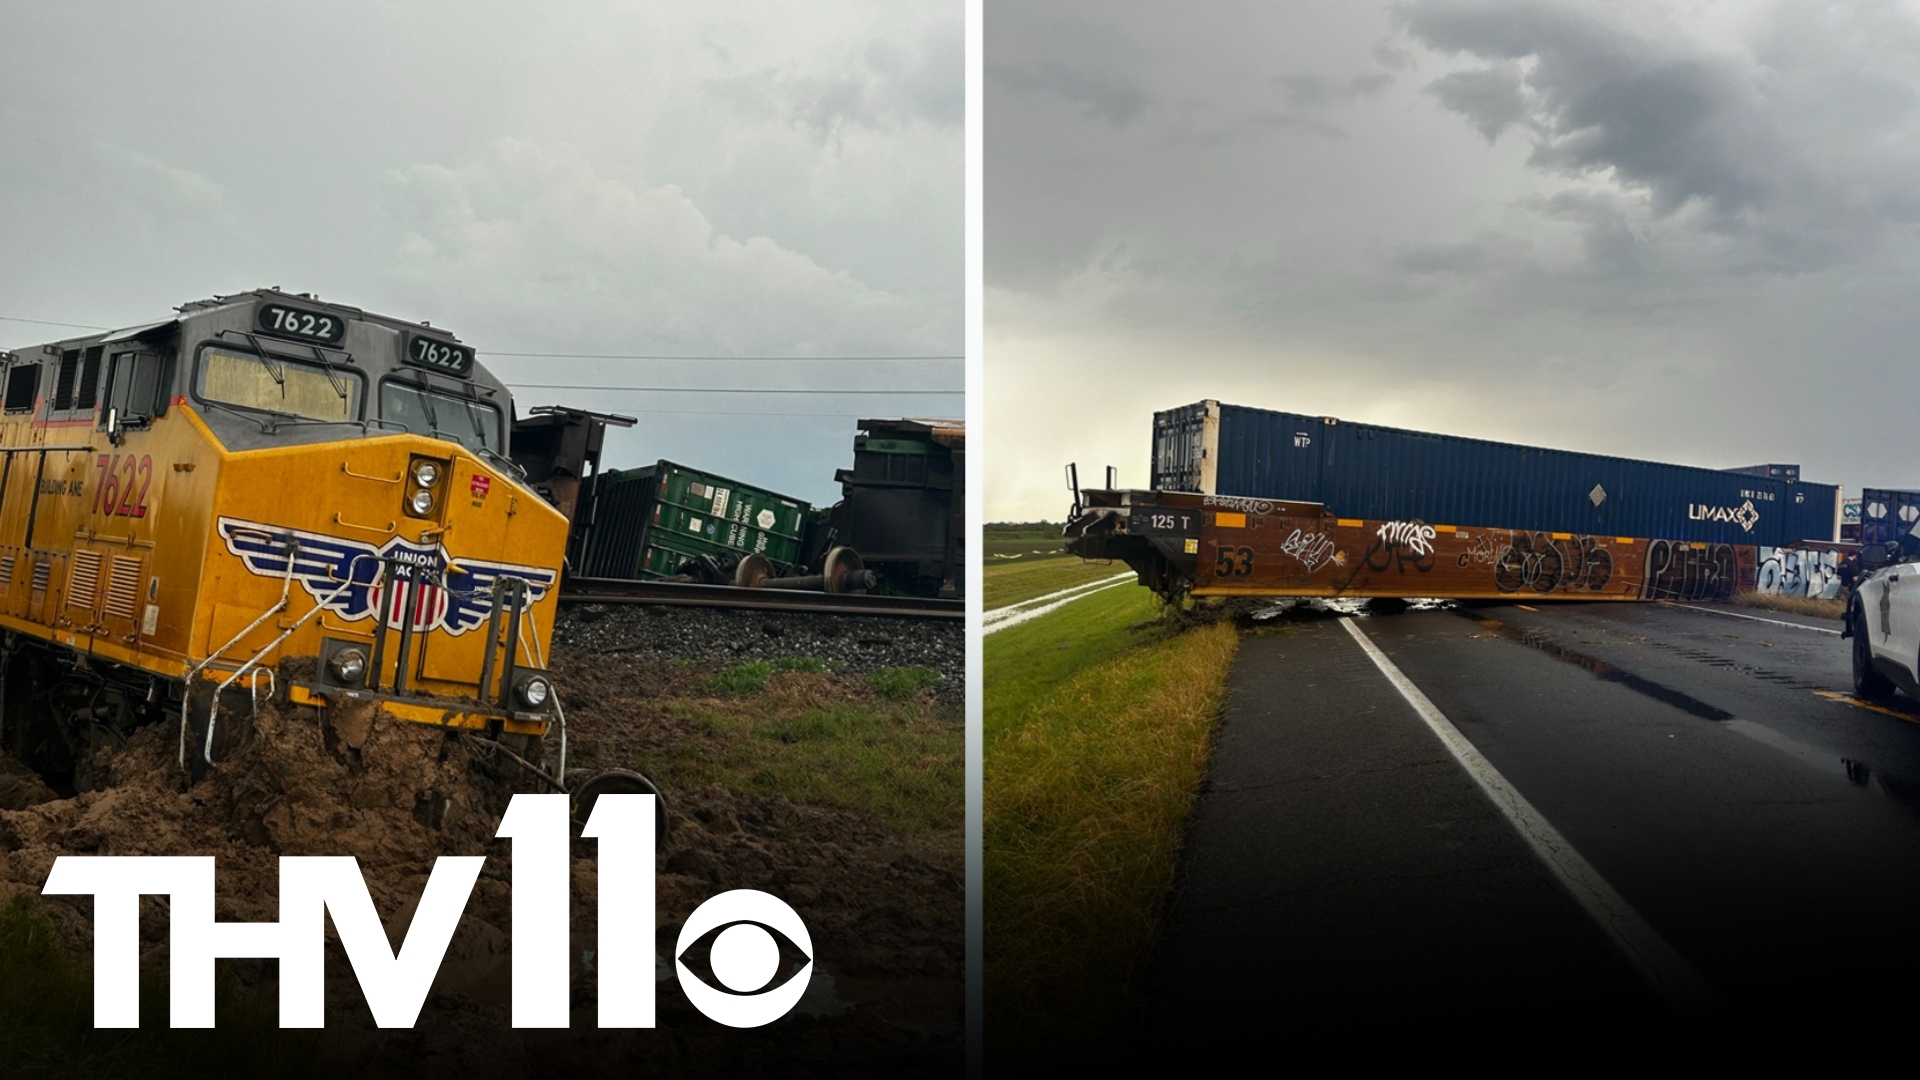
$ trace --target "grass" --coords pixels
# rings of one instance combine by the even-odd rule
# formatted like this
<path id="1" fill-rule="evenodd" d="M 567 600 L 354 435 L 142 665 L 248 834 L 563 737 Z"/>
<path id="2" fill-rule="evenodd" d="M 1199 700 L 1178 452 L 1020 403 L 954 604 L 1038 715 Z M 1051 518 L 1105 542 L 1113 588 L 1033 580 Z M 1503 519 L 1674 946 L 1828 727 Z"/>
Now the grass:
<path id="1" fill-rule="evenodd" d="M 1029 599 L 1076 585 L 1111 577 L 1128 569 L 1124 563 L 1102 561 L 1090 563 L 1073 557 L 1026 562 L 989 564 L 984 568 L 983 606 L 988 610 Z"/>
<path id="2" fill-rule="evenodd" d="M 825 672 L 827 668 L 824 662 L 816 658 L 782 658 L 774 661 L 748 661 L 726 669 L 706 679 L 702 685 L 703 689 L 723 697 L 743 698 L 762 692 L 772 674 L 786 671 Z"/>
<path id="3" fill-rule="evenodd" d="M 1238 633 L 1228 622 L 1181 631 L 1153 622 L 1159 602 L 1142 589 L 1113 589 L 985 639 L 984 888 L 987 1028 L 995 1058 L 1094 1054 L 1123 1032 L 1173 878 L 1185 819 L 1203 777 Z"/>
<path id="4" fill-rule="evenodd" d="M 139 1029 L 94 1029 L 91 963 L 63 948 L 52 925 L 29 894 L 19 894 L 0 909 L 0 1073 L 10 1077 L 93 1077 L 140 1080 L 180 1077 L 272 1076 L 299 1077 L 337 1074 L 315 1058 L 319 1032 L 279 1030 L 275 1005 L 254 1000 L 223 967 L 217 976 L 215 1029 L 173 1030 L 168 1025 L 168 984 L 165 970 L 143 971 Z"/>
<path id="5" fill-rule="evenodd" d="M 983 527 L 982 542 L 988 566 L 1001 559 L 1027 559 L 1057 557 L 1065 555 L 1061 525 L 1045 522 L 1028 523 L 988 523 Z"/>
<path id="6" fill-rule="evenodd" d="M 1846 604 L 1845 599 L 1817 599 L 1802 597 L 1792 597 L 1754 592 L 1743 592 L 1732 595 L 1731 601 L 1736 604 L 1760 609 L 1804 615 L 1841 621 L 1845 618 Z"/>
<path id="7" fill-rule="evenodd" d="M 730 668 L 702 684 L 714 697 L 682 697 L 663 702 L 663 708 L 696 736 L 677 740 L 639 765 L 667 791 L 719 782 L 741 793 L 785 796 L 796 804 L 869 813 L 903 836 L 959 827 L 964 815 L 964 725 L 961 706 L 942 702 L 924 690 L 939 681 L 938 673 L 917 667 L 883 669 L 857 685 L 803 665 L 756 662 Z"/>
<path id="8" fill-rule="evenodd" d="M 938 684 L 943 678 L 939 673 L 924 667 L 911 666 L 907 667 L 887 667 L 869 674 L 866 681 L 869 688 L 882 697 L 892 701 L 907 700 L 917 695 L 921 690 Z"/>

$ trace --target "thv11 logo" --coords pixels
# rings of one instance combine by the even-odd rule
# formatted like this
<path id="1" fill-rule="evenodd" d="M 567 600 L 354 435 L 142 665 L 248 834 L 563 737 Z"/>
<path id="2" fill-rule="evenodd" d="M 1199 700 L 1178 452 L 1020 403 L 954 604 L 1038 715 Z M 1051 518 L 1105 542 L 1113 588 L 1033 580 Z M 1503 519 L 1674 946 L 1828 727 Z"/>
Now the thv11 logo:
<path id="1" fill-rule="evenodd" d="M 169 990 L 172 1028 L 213 1027 L 216 958 L 278 958 L 280 1027 L 323 1027 L 325 920 L 329 915 L 374 1017 L 380 1027 L 411 1027 L 416 1022 L 485 861 L 480 855 L 438 857 L 399 951 L 394 952 L 353 856 L 281 856 L 278 922 L 221 922 L 214 919 L 215 861 L 212 856 L 63 856 L 56 859 L 42 892 L 94 896 L 94 1022 L 96 1028 L 131 1028 L 139 1025 L 139 898 L 145 894 L 170 897 Z M 756 890 L 734 890 L 712 897 L 691 913 L 675 941 L 675 967 L 682 990 L 703 1015 L 741 1029 L 766 1025 L 792 1010 L 809 985 L 814 964 L 810 937 L 800 916 L 779 898 Z M 496 834 L 512 840 L 511 1009 L 515 1028 L 569 1027 L 569 806 L 563 793 L 513 796 Z M 598 797 L 582 835 L 598 840 L 598 1027 L 655 1027 L 655 795 L 612 793 Z M 685 964 L 687 949 L 717 928 L 710 964 L 725 991 L 709 986 Z M 784 934 L 807 958 L 797 972 L 776 987 L 780 950 L 769 930 Z"/>

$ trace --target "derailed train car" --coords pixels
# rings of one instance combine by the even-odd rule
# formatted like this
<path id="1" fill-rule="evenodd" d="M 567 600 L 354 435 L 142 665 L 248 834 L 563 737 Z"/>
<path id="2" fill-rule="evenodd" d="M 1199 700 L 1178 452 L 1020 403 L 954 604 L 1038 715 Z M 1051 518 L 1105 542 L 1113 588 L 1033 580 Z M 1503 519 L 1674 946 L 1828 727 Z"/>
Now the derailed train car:
<path id="1" fill-rule="evenodd" d="M 854 548 L 891 591 L 955 599 L 963 593 L 965 536 L 965 427 L 961 421 L 910 418 L 896 420 L 862 419 L 854 444 L 854 469 L 836 471 L 835 478 L 842 486 L 843 499 L 831 509 L 829 517 L 833 540 Z"/>
<path id="2" fill-rule="evenodd" d="M 880 592 L 936 599 L 959 599 L 962 590 L 965 546 L 965 428 L 961 421 L 929 419 L 861 419 L 853 444 L 854 468 L 835 471 L 843 497 L 831 507 L 813 507 L 798 499 L 664 460 L 639 469 L 601 471 L 605 427 L 632 425 L 632 417 L 545 406 L 514 423 L 514 458 L 535 488 L 571 519 L 566 564 L 572 577 Z"/>
<path id="3" fill-rule="evenodd" d="M 1121 559 L 1162 595 L 1618 599 L 1698 599 L 1754 588 L 1763 552 L 1807 541 L 1832 546 L 1838 519 L 1838 488 L 1796 480 L 1466 439 L 1208 402 L 1156 414 L 1153 475 L 1158 491 L 1089 491 L 1067 527 L 1069 550 L 1087 557 Z"/>
<path id="4" fill-rule="evenodd" d="M 1755 587 L 1758 562 L 1757 546 L 1425 523 L 1341 518 L 1322 504 L 1173 492 L 1088 491 L 1084 508 L 1068 526 L 1068 550 L 1085 558 L 1120 560 L 1135 570 L 1143 584 L 1164 595 L 1385 598 L 1691 600 L 1722 597 Z"/>

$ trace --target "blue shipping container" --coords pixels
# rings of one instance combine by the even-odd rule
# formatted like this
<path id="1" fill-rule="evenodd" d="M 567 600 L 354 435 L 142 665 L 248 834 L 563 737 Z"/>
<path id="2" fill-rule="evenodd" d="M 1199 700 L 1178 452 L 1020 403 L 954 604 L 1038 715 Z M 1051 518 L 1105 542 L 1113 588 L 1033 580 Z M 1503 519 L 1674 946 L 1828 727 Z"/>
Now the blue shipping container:
<path id="1" fill-rule="evenodd" d="M 1802 540 L 1836 539 L 1840 488 L 1772 477 L 1471 439 L 1205 401 L 1155 414 L 1152 488 L 1322 503 L 1339 517 L 1634 537 L 1776 547 Z"/>
<path id="2" fill-rule="evenodd" d="M 1862 544 L 1897 543 L 1920 528 L 1920 491 L 1885 489 L 1863 489 L 1861 493 L 1858 538 Z"/>
<path id="3" fill-rule="evenodd" d="M 1765 464 L 1751 466 L 1731 468 L 1723 471 L 1770 477 L 1791 481 L 1799 481 L 1799 466 L 1794 464 Z"/>

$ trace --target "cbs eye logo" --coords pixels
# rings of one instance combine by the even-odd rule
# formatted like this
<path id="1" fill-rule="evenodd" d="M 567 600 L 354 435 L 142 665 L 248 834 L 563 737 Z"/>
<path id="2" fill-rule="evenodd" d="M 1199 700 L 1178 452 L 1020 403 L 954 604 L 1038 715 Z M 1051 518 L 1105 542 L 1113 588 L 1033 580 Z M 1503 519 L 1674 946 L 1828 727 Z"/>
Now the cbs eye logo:
<path id="1" fill-rule="evenodd" d="M 675 964 L 681 989 L 700 1012 L 719 1023 L 736 1028 L 748 1028 L 766 1025 L 788 1013 L 799 1001 L 809 985 L 814 964 L 810 937 L 799 915 L 781 899 L 758 890 L 740 889 L 718 894 L 697 907 L 684 924 L 675 943 Z M 725 989 L 713 988 L 686 966 L 687 953 L 697 942 L 719 928 L 710 947 L 709 967 Z M 798 948 L 807 960 L 786 982 L 770 987 L 780 967 L 780 946 L 769 929 L 781 933 Z"/>

